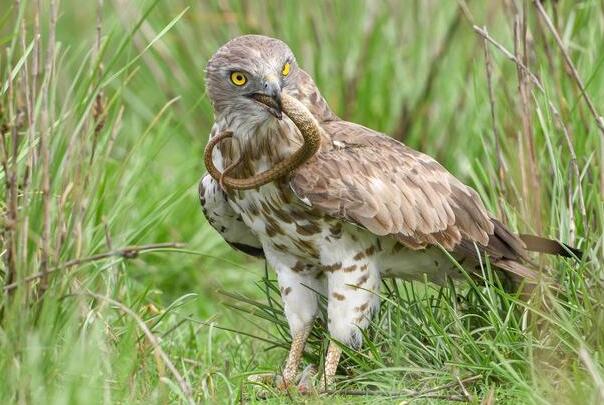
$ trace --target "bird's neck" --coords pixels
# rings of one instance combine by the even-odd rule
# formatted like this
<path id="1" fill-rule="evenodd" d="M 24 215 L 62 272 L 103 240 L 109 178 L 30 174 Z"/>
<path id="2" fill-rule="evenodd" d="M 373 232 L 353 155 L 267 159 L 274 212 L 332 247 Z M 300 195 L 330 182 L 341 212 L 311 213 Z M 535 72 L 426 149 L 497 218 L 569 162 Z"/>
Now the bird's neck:
<path id="1" fill-rule="evenodd" d="M 229 172 L 236 178 L 247 178 L 269 169 L 279 162 L 292 154 L 302 146 L 303 139 L 297 128 L 290 119 L 285 116 L 282 120 L 270 119 L 256 125 L 234 125 L 228 126 L 221 120 L 217 120 L 217 125 L 220 130 L 233 127 L 233 140 L 221 143 L 220 150 L 226 167 L 240 159 L 240 163 Z M 327 145 L 330 141 L 325 134 L 325 139 L 321 139 L 321 144 Z"/>

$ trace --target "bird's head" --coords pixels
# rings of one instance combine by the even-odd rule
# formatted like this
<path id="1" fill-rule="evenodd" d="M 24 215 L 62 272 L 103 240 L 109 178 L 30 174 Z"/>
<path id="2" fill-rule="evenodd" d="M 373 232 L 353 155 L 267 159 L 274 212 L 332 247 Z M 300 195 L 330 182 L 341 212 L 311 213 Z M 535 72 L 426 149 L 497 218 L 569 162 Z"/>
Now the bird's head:
<path id="1" fill-rule="evenodd" d="M 204 154 L 204 162 L 209 173 L 224 186 L 233 189 L 245 189 L 256 188 L 287 175 L 312 157 L 320 149 L 321 139 L 328 137 L 319 124 L 314 111 L 318 106 L 324 114 L 318 117 L 334 117 L 310 77 L 298 67 L 292 52 L 284 42 L 269 37 L 254 35 L 244 35 L 236 38 L 223 45 L 210 59 L 206 68 L 206 89 L 213 106 L 217 121 L 221 120 L 225 125 L 220 135 L 214 137 L 208 142 Z M 303 140 L 300 148 L 265 171 L 246 178 L 233 178 L 214 167 L 212 150 L 223 138 L 232 136 L 247 139 L 256 133 L 257 126 L 267 124 L 278 124 L 284 112 L 289 119 L 283 120 L 292 134 L 292 125 L 296 127 Z"/>
<path id="2" fill-rule="evenodd" d="M 282 115 L 281 93 L 283 89 L 295 82 L 297 74 L 297 66 L 293 53 L 285 43 L 277 39 L 258 35 L 244 35 L 231 40 L 221 47 L 210 59 L 206 68 L 206 86 L 208 94 L 217 116 L 233 114 L 244 115 L 249 122 L 259 123 L 272 119 L 281 119 Z"/>

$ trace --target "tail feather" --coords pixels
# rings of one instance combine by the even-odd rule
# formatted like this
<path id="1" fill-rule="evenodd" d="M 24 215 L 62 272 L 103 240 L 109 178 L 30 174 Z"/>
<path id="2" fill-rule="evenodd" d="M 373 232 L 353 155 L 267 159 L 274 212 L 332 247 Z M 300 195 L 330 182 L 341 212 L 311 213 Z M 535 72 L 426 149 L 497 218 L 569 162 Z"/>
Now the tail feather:
<path id="1" fill-rule="evenodd" d="M 584 252 L 580 250 L 557 241 L 532 235 L 524 234 L 520 234 L 519 237 L 526 244 L 526 249 L 530 251 L 543 253 L 562 256 L 565 257 L 576 257 L 580 260 Z"/>
<path id="2" fill-rule="evenodd" d="M 503 259 L 505 260 L 500 260 L 495 263 L 496 266 L 506 271 L 512 275 L 514 275 L 513 279 L 516 279 L 516 281 L 526 280 L 531 283 L 536 282 L 539 278 L 540 273 L 539 272 L 524 265 L 516 261 Z"/>

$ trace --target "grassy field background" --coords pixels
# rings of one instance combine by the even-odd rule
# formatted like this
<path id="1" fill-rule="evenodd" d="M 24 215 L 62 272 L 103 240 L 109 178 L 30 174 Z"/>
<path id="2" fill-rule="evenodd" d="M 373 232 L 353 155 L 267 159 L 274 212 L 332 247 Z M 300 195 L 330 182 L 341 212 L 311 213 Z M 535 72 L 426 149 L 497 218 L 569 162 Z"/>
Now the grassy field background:
<path id="1" fill-rule="evenodd" d="M 26 404 L 109 403 L 236 402 L 330 401 L 334 403 L 412 401 L 425 404 L 461 400 L 489 403 L 558 403 L 583 404 L 604 402 L 604 145 L 604 119 L 599 129 L 596 117 L 604 113 L 604 2 L 597 0 L 546 1 L 542 7 L 531 1 L 307 1 L 186 0 L 3 1 L 0 10 L 0 144 L 2 293 L 0 300 L 0 403 Z M 259 262 L 232 251 L 202 218 L 195 187 L 203 171 L 201 155 L 213 119 L 203 82 L 203 69 L 210 55 L 223 43 L 240 33 L 260 33 L 281 38 L 291 46 L 301 66 L 311 74 L 334 110 L 342 117 L 387 133 L 439 159 L 449 170 L 479 191 L 489 209 L 518 231 L 537 232 L 582 248 L 586 255 L 580 263 L 559 259 L 541 259 L 562 291 L 543 288 L 529 307 L 501 289 L 485 263 L 486 283 L 440 289 L 399 282 L 384 284 L 384 304 L 362 352 L 347 352 L 339 373 L 341 392 L 329 396 L 304 398 L 275 393 L 261 401 L 246 376 L 260 371 L 279 370 L 289 340 L 272 274 Z M 325 330 L 318 324 L 304 361 L 319 363 Z"/>

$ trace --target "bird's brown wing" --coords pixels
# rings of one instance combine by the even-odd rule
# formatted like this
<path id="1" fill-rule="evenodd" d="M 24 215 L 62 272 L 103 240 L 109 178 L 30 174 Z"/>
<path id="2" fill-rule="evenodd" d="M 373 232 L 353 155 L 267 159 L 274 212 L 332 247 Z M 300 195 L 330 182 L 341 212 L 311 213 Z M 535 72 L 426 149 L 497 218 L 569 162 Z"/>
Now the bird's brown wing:
<path id="1" fill-rule="evenodd" d="M 328 214 L 360 225 L 377 235 L 392 235 L 401 243 L 412 249 L 420 249 L 426 246 L 439 244 L 453 252 L 463 241 L 476 243 L 486 248 L 495 229 L 494 224 L 476 192 L 459 181 L 431 157 L 416 151 L 391 138 L 356 124 L 338 120 L 321 124 L 332 139 L 333 148 L 316 155 L 292 174 L 290 183 L 293 190 L 301 200 Z"/>

